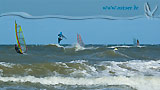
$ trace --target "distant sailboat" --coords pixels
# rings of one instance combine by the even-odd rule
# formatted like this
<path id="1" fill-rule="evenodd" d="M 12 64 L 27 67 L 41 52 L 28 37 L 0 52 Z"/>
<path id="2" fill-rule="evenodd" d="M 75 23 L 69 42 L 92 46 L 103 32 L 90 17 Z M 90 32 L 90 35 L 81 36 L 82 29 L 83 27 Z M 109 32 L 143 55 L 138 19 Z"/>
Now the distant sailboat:
<path id="1" fill-rule="evenodd" d="M 77 34 L 77 42 L 80 46 L 84 47 L 85 46 L 83 42 L 80 34 Z"/>
<path id="2" fill-rule="evenodd" d="M 139 46 L 139 40 L 134 38 L 133 41 L 133 45 L 135 46 Z"/>
<path id="3" fill-rule="evenodd" d="M 137 38 L 137 46 L 139 46 L 139 40 Z"/>
<path id="4" fill-rule="evenodd" d="M 15 29 L 17 42 L 19 50 L 21 53 L 26 53 L 27 52 L 27 48 L 24 37 L 22 29 L 20 25 L 17 26 L 16 20 L 15 22 Z"/>

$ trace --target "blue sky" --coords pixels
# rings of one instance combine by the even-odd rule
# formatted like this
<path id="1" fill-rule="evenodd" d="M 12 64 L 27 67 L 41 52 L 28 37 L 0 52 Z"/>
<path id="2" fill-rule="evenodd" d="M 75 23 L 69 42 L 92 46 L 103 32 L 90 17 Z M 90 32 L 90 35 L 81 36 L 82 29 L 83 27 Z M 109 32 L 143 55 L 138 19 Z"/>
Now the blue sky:
<path id="1" fill-rule="evenodd" d="M 83 40 L 85 44 L 121 44 L 125 43 L 128 44 L 132 44 L 133 40 L 133 38 L 137 38 L 140 40 L 140 44 L 160 44 L 159 34 L 160 32 L 160 20 L 158 19 L 149 19 L 145 18 L 132 20 L 115 20 L 99 19 L 79 20 L 68 20 L 51 18 L 49 19 L 33 19 L 35 20 L 29 19 L 24 19 L 19 17 L 13 16 L 7 16 L 5 17 L 0 17 L 0 24 L 1 28 L 0 33 L 0 44 L 15 44 L 16 42 L 15 32 L 14 21 L 16 20 L 18 24 L 20 24 L 24 33 L 24 36 L 27 44 L 56 44 L 57 42 L 57 34 L 62 31 L 63 33 L 67 38 L 62 41 L 62 44 L 73 44 L 77 42 L 76 39 L 76 35 L 77 33 L 81 34 Z"/>

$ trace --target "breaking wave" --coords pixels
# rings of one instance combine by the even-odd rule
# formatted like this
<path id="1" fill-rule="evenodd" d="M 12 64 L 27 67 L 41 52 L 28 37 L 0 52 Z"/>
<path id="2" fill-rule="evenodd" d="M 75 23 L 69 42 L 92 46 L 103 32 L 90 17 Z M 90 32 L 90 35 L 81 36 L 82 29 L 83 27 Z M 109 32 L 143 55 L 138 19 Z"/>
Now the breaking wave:
<path id="1" fill-rule="evenodd" d="M 80 78 L 64 77 L 49 77 L 37 78 L 33 76 L 26 76 L 24 77 L 0 77 L 0 80 L 4 82 L 13 81 L 11 82 L 16 82 L 27 83 L 25 82 L 38 83 L 48 85 L 56 85 L 60 84 L 67 85 L 79 85 L 83 86 L 86 85 L 84 86 L 99 85 L 105 85 L 103 86 L 112 85 L 126 85 L 139 90 L 159 90 L 159 88 L 160 78 L 158 77 L 148 77 L 150 76 L 142 77 L 126 77 L 122 76 L 114 77 L 108 77 L 92 78 Z M 149 83 L 146 83 L 147 82 Z"/>
<path id="2" fill-rule="evenodd" d="M 75 61 L 65 62 L 45 63 L 27 64 L 11 64 L 3 62 L 1 62 L 0 67 L 1 67 L 0 70 L 1 76 L 24 76 L 29 75 L 39 77 L 43 77 L 55 75 L 58 76 L 62 76 L 79 77 L 95 77 L 114 76 L 124 76 L 128 77 L 135 76 L 160 76 L 160 60 L 156 61 L 150 60 L 152 61 L 135 60 L 123 62 L 107 61 L 103 61 L 98 63 L 92 64 L 85 60 L 73 60 Z"/>

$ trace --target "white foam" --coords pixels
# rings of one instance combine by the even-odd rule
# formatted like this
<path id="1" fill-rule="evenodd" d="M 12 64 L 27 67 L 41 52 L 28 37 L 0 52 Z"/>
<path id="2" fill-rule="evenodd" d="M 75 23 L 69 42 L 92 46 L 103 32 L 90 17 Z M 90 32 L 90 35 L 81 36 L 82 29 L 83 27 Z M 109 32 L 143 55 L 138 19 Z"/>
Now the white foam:
<path id="1" fill-rule="evenodd" d="M 148 76 L 146 75 L 153 76 L 159 76 L 160 78 L 160 71 L 159 73 L 160 67 L 160 60 L 156 61 L 144 61 L 138 60 L 134 60 L 132 61 L 122 62 L 106 61 L 102 62 L 97 66 L 105 66 L 103 67 L 107 68 L 100 73 L 104 76 L 105 75 L 109 75 L 113 74 L 108 72 L 112 72 L 115 74 L 113 75 L 122 76 L 120 75 L 125 76 Z"/>
<path id="2" fill-rule="evenodd" d="M 0 77 L 0 80 L 4 82 L 12 81 L 15 82 L 24 82 L 39 83 L 47 85 L 55 85 L 59 84 L 70 85 L 83 85 L 87 86 L 94 85 L 106 85 L 104 86 L 111 85 L 127 85 L 136 89 L 141 90 L 160 90 L 159 84 L 160 82 L 160 77 L 153 77 L 149 76 L 141 77 L 128 77 L 122 76 L 114 77 L 116 76 L 112 77 L 111 76 L 109 77 L 105 77 L 89 78 L 81 78 L 65 77 L 53 77 L 55 76 L 47 77 L 39 78 L 32 76 L 27 76 L 23 77 Z"/>
<path id="3" fill-rule="evenodd" d="M 75 48 L 75 52 L 76 51 L 84 50 L 87 49 L 81 46 L 77 43 L 75 45 L 76 50 Z"/>
<path id="4" fill-rule="evenodd" d="M 131 61 L 126 65 L 128 66 L 132 68 L 132 69 L 136 69 L 137 70 L 141 73 L 150 75 L 159 76 L 160 76 L 160 71 L 159 73 L 160 67 L 160 60 L 156 61 L 141 61 L 133 60 L 135 61 Z"/>
<path id="5" fill-rule="evenodd" d="M 74 60 L 69 62 L 70 63 L 82 63 L 87 62 L 89 61 L 83 60 Z"/>
<path id="6" fill-rule="evenodd" d="M 106 47 L 109 48 L 129 48 L 134 46 L 112 46 L 110 47 Z"/>
<path id="7" fill-rule="evenodd" d="M 138 46 L 136 47 L 142 48 L 143 47 L 147 47 L 145 46 Z"/>
<path id="8" fill-rule="evenodd" d="M 70 75 L 73 77 L 90 77 L 92 75 L 88 73 L 87 70 L 76 70 L 75 68 L 74 73 L 73 71 Z"/>
<path id="9" fill-rule="evenodd" d="M 1 68 L 0 70 L 0 76 L 4 75 L 3 74 L 3 70 Z"/>
<path id="10" fill-rule="evenodd" d="M 81 74 L 81 76 L 89 77 L 93 77 L 97 76 L 95 77 L 112 76 L 125 76 L 129 77 L 136 76 L 156 76 L 160 77 L 160 60 L 156 61 L 147 61 L 137 60 L 122 62 L 109 61 L 105 61 L 92 65 L 88 64 L 88 61 L 84 60 L 76 60 L 72 61 L 64 63 L 60 62 L 56 62 L 56 64 L 59 64 L 64 66 L 62 67 L 69 68 L 69 70 L 73 71 L 74 72 L 70 73 L 71 76 L 75 76 L 79 74 Z M 71 66 L 71 67 L 66 64 L 67 63 L 77 63 L 82 64 L 78 67 L 80 68 L 76 68 Z M 103 69 L 99 68 L 102 67 Z"/>
<path id="11" fill-rule="evenodd" d="M 4 62 L 0 62 L 0 66 L 1 64 L 2 66 L 12 68 L 15 64 L 8 63 Z"/>
<path id="12" fill-rule="evenodd" d="M 89 49 L 98 49 L 100 47 L 84 47 L 80 45 L 77 43 L 75 44 L 74 45 L 75 49 L 76 47 L 75 51 L 79 51 Z"/>
<path id="13" fill-rule="evenodd" d="M 56 64 L 61 65 L 65 68 L 70 68 L 65 64 L 67 63 L 60 62 L 56 62 Z"/>
<path id="14" fill-rule="evenodd" d="M 73 68 L 74 73 L 73 71 L 70 75 L 72 76 L 85 76 L 89 77 L 93 76 L 94 73 L 94 75 L 99 73 L 97 72 L 95 67 L 93 66 L 91 66 L 85 63 L 85 62 L 89 62 L 85 60 L 74 60 L 76 61 L 72 61 L 68 63 L 79 63 L 84 66 L 82 67 L 84 68 L 79 67 L 79 69 L 77 69 Z M 70 68 L 71 68 L 71 67 L 70 66 Z M 79 74 L 80 74 L 81 75 L 79 75 Z"/>
<path id="15" fill-rule="evenodd" d="M 64 48 L 64 47 L 58 44 L 49 44 L 47 45 L 57 46 L 55 47 L 60 47 Z"/>

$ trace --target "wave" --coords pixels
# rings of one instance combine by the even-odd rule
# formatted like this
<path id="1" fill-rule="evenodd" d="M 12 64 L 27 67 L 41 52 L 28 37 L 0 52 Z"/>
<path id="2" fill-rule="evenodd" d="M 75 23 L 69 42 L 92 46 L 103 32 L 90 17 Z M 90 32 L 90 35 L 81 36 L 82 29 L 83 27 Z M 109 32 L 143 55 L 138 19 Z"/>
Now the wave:
<path id="1" fill-rule="evenodd" d="M 103 77 L 87 78 L 81 78 L 65 77 L 57 77 L 53 76 L 49 77 L 42 77 L 38 78 L 33 76 L 26 76 L 22 77 L 0 77 L 0 81 L 7 82 L 17 82 L 24 83 L 28 82 L 33 83 L 39 83 L 45 85 L 56 85 L 60 84 L 67 85 L 85 86 L 100 85 L 105 85 L 103 86 L 112 85 L 126 85 L 138 90 L 158 90 L 160 89 L 159 85 L 160 81 L 160 77 L 153 77 L 149 76 L 141 77 L 132 77 L 118 76 Z"/>
<path id="2" fill-rule="evenodd" d="M 75 51 L 79 51 L 89 49 L 97 49 L 99 47 L 84 47 L 80 45 L 77 43 L 75 44 L 74 44 L 70 46 L 66 45 L 53 44 L 49 44 L 46 46 L 54 46 L 59 48 L 70 49 L 75 49 Z"/>
<path id="3" fill-rule="evenodd" d="M 143 47 L 147 47 L 145 46 L 126 46 L 122 45 L 124 46 L 111 46 L 107 48 L 126 48 L 137 47 L 142 48 Z"/>
<path id="4" fill-rule="evenodd" d="M 112 47 L 107 47 L 110 48 L 129 48 L 134 46 L 110 46 Z"/>
<path id="5" fill-rule="evenodd" d="M 8 63 L 4 62 L 0 62 L 0 66 L 5 66 L 3 67 L 11 68 L 15 65 L 17 64 Z"/>
<path id="6" fill-rule="evenodd" d="M 159 73 L 160 67 L 160 60 L 156 61 L 151 61 L 135 60 L 131 60 L 133 61 L 122 62 L 106 61 L 100 63 L 102 64 L 97 65 L 106 69 L 102 69 L 102 72 L 103 76 L 108 75 L 108 74 L 111 75 L 122 76 L 120 75 L 125 76 L 130 76 L 128 77 L 133 76 L 158 76 L 159 78 L 160 74 L 160 71 Z"/>
<path id="7" fill-rule="evenodd" d="M 135 46 L 133 47 L 141 48 L 148 47 L 143 45 L 143 46 L 138 45 L 140 46 Z"/>
<path id="8" fill-rule="evenodd" d="M 113 50 L 113 51 L 123 57 L 130 58 L 128 59 L 133 59 L 133 58 L 129 56 L 119 52 L 117 50 Z"/>
<path id="9" fill-rule="evenodd" d="M 87 60 L 71 60 L 73 61 L 65 62 L 45 63 L 25 64 L 16 64 L 10 63 L 0 62 L 0 83 L 4 82 L 9 83 L 7 82 L 18 83 L 23 83 L 28 85 L 28 83 L 34 84 L 51 85 L 65 85 L 69 86 L 70 85 L 83 87 L 83 86 L 87 87 L 92 86 L 128 86 L 132 88 L 133 90 L 137 89 L 138 90 L 158 90 L 160 89 L 159 85 L 160 81 L 160 60 L 155 61 L 153 60 L 148 61 L 144 60 L 135 60 L 123 62 L 107 61 L 103 61 L 92 64 Z"/>
<path id="10" fill-rule="evenodd" d="M 112 49 L 113 50 L 108 50 L 100 52 L 98 52 L 92 56 L 94 57 L 101 58 L 111 60 L 125 59 L 133 60 L 131 59 L 135 59 L 133 58 L 126 53 L 120 52 L 120 50 L 116 50 Z"/>
<path id="11" fill-rule="evenodd" d="M 89 61 L 84 60 L 75 60 L 73 61 L 68 62 L 71 63 L 85 63 Z"/>
<path id="12" fill-rule="evenodd" d="M 62 48 L 63 48 L 65 47 L 58 44 L 48 44 L 48 46 L 54 46 Z"/>
<path id="13" fill-rule="evenodd" d="M 66 50 L 71 50 L 72 51 L 73 50 L 77 52 L 78 51 L 90 50 L 94 50 L 99 48 L 100 47 L 95 47 L 91 46 L 85 47 L 82 46 L 77 43 L 75 44 L 73 44 L 69 46 L 67 45 L 62 46 L 55 44 L 48 44 L 51 45 L 59 47 L 62 47 Z"/>
<path id="14" fill-rule="evenodd" d="M 84 47 L 80 45 L 77 43 L 73 46 L 75 47 L 75 51 L 88 50 L 98 49 L 100 47 Z"/>
<path id="15" fill-rule="evenodd" d="M 107 61 L 102 61 L 98 63 L 91 64 L 86 60 L 74 60 L 69 62 L 64 62 L 46 63 L 28 64 L 10 64 L 6 63 L 0 64 L 1 69 L 0 70 L 1 76 L 24 76 L 29 75 L 39 77 L 53 76 L 53 75 L 58 76 L 62 76 L 79 77 L 94 77 L 113 76 L 124 76 L 128 77 L 135 76 L 156 76 L 160 77 L 160 60 L 156 61 L 150 60 L 152 61 L 135 60 L 123 62 Z"/>
<path id="16" fill-rule="evenodd" d="M 75 51 L 85 50 L 86 48 L 82 46 L 77 43 L 73 46 L 75 47 Z"/>

